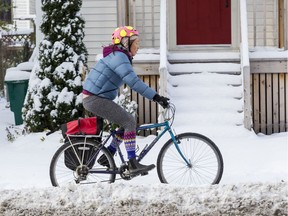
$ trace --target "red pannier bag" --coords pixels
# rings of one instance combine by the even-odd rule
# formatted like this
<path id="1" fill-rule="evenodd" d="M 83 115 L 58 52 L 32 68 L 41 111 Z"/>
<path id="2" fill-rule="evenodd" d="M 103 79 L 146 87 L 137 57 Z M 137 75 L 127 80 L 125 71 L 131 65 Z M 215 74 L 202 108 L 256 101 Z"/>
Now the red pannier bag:
<path id="1" fill-rule="evenodd" d="M 90 168 L 91 170 L 94 165 L 96 159 L 95 154 L 96 149 L 89 145 L 82 144 L 83 138 L 79 137 L 72 137 L 72 143 L 77 142 L 80 144 L 74 145 L 74 149 L 70 148 L 66 149 L 64 153 L 64 162 L 67 168 L 71 169 L 71 170 L 75 171 L 80 164 L 79 159 L 84 163 L 82 164 Z M 69 135 L 100 135 L 103 125 L 103 119 L 99 117 L 91 117 L 87 118 L 79 118 L 78 120 L 74 120 L 61 125 L 62 134 L 67 143 L 66 136 Z M 95 139 L 101 143 L 101 136 L 100 136 Z M 78 156 L 77 158 L 76 153 Z"/>
<path id="2" fill-rule="evenodd" d="M 102 129 L 102 118 L 93 117 L 90 117 L 86 118 L 79 118 L 78 120 L 74 120 L 61 125 L 62 133 L 62 134 L 65 139 L 66 135 L 99 135 Z"/>

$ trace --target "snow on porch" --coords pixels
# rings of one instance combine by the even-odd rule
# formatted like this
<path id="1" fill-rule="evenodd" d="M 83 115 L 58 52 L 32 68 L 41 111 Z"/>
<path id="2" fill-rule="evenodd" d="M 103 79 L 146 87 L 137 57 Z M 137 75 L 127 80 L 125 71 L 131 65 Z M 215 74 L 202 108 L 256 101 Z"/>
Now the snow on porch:
<path id="1" fill-rule="evenodd" d="M 243 129 L 243 100 L 242 96 L 243 90 L 240 63 L 227 62 L 189 63 L 185 62 L 181 63 L 168 64 L 168 70 L 171 76 L 169 76 L 168 81 L 169 85 L 167 90 L 172 100 L 177 106 L 177 115 L 175 123 L 178 127 L 190 125 L 191 131 L 207 134 L 214 136 L 225 135 L 227 129 L 235 128 L 235 133 L 239 133 L 239 128 Z M 180 57 L 177 62 L 181 62 Z"/>

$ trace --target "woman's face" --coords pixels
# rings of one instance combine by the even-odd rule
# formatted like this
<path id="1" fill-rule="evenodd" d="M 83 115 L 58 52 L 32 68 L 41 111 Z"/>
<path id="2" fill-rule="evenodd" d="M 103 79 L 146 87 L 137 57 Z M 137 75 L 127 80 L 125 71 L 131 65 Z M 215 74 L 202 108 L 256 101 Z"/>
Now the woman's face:
<path id="1" fill-rule="evenodd" d="M 131 45 L 130 50 L 130 51 L 133 57 L 134 56 L 136 55 L 139 48 L 139 38 L 138 38 L 136 39 L 135 39 Z"/>

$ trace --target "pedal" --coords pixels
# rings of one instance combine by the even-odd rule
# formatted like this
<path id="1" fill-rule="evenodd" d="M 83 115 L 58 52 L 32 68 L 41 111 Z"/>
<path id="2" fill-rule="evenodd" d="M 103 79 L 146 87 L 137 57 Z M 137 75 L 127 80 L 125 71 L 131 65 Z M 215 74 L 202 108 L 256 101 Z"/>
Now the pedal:
<path id="1" fill-rule="evenodd" d="M 142 176 L 148 175 L 148 172 L 142 172 L 141 175 Z"/>

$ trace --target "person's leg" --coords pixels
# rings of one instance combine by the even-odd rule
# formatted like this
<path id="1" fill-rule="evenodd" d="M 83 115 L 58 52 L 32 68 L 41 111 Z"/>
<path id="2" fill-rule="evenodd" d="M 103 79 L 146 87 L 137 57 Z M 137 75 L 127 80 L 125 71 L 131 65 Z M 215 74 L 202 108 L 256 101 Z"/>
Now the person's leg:
<path id="1" fill-rule="evenodd" d="M 124 139 L 125 146 L 128 153 L 128 159 L 135 156 L 135 149 L 136 127 L 136 121 L 134 117 L 129 113 L 124 110 L 124 109 L 114 102 L 110 100 L 95 96 L 90 96 L 83 99 L 83 105 L 85 109 L 97 116 L 99 116 L 112 122 L 117 124 L 123 128 L 124 128 L 124 135 L 120 134 L 116 139 L 114 138 L 108 148 L 112 152 L 110 153 L 116 152 L 117 147 Z"/>
<path id="2" fill-rule="evenodd" d="M 116 153 L 117 149 L 118 146 L 122 143 L 123 139 L 122 137 L 116 136 L 112 139 L 112 140 L 109 146 L 107 147 L 111 154 L 114 155 Z"/>
<path id="3" fill-rule="evenodd" d="M 136 144 L 136 131 L 127 131 L 125 130 L 123 139 L 125 144 L 126 150 L 128 155 L 128 159 L 135 158 L 136 156 L 135 152 Z"/>
<path id="4" fill-rule="evenodd" d="M 95 96 L 90 96 L 83 99 L 83 104 L 84 108 L 95 115 L 99 116 L 110 121 L 119 125 L 124 128 L 123 138 L 127 152 L 129 161 L 129 166 L 130 172 L 134 174 L 138 174 L 149 171 L 155 167 L 153 164 L 148 166 L 142 165 L 136 160 L 136 155 L 135 151 L 136 147 L 136 121 L 134 117 L 117 104 L 110 100 L 102 98 Z"/>
<path id="5" fill-rule="evenodd" d="M 117 147 L 121 144 L 123 139 L 119 137 L 114 137 L 110 144 L 107 148 L 110 153 L 111 153 L 113 157 L 114 156 L 117 150 Z M 100 165 L 104 166 L 109 167 L 109 163 L 107 158 L 104 154 L 102 155 L 101 155 L 99 159 L 97 161 Z"/>

